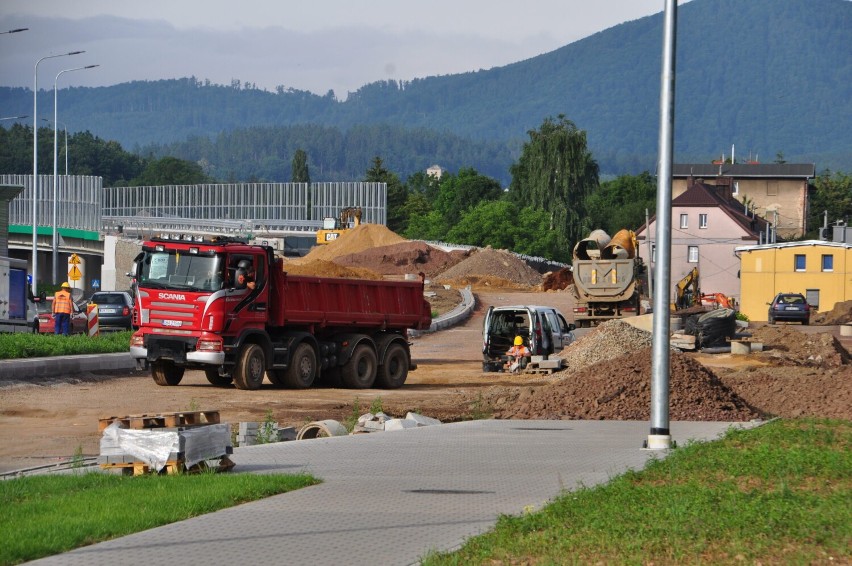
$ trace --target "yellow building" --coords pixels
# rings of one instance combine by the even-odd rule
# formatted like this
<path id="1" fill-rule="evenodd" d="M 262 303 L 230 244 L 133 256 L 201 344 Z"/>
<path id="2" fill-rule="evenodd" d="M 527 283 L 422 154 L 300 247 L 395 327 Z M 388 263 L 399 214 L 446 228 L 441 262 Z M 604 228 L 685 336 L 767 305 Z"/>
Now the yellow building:
<path id="1" fill-rule="evenodd" d="M 852 300 L 852 244 L 814 240 L 739 247 L 733 252 L 740 258 L 740 311 L 754 321 L 767 321 L 768 304 L 777 293 L 801 293 L 816 311 L 830 311 L 836 303 Z"/>

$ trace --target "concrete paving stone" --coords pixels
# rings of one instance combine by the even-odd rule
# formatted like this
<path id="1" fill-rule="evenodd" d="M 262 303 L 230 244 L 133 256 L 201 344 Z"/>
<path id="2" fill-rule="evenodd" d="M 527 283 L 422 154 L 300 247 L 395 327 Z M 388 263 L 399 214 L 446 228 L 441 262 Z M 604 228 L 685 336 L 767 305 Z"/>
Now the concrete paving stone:
<path id="1" fill-rule="evenodd" d="M 530 505 L 537 509 L 568 489 L 603 483 L 629 469 L 641 469 L 650 458 L 664 457 L 666 452 L 640 449 L 649 432 L 649 423 L 630 421 L 512 421 L 484 420 L 414 428 L 394 434 L 362 434 L 236 448 L 231 459 L 237 464 L 232 473 L 309 473 L 322 480 L 322 484 L 79 549 L 35 562 L 41 564 L 85 565 L 177 562 L 210 565 L 223 564 L 408 565 L 417 563 L 428 551 L 454 549 L 470 536 L 491 530 L 500 514 L 519 514 Z M 672 438 L 678 442 L 715 439 L 733 423 L 675 423 L 671 423 Z"/>

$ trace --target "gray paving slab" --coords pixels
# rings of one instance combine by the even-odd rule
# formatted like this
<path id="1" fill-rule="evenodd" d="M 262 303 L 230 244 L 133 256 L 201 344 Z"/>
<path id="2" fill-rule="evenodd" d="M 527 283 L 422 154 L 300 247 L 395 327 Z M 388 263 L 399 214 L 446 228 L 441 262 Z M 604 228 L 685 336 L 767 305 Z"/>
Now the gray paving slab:
<path id="1" fill-rule="evenodd" d="M 528 507 L 538 508 L 567 489 L 603 483 L 629 469 L 640 469 L 649 459 L 666 455 L 640 449 L 650 430 L 647 422 L 609 421 L 526 421 L 484 420 L 441 425 L 405 430 L 261 445 L 234 449 L 235 473 L 307 472 L 323 480 L 320 485 L 246 504 L 40 560 L 39 564 L 80 565 L 162 563 L 198 564 L 391 565 L 415 564 L 430 551 L 457 548 L 465 539 L 493 528 L 500 514 L 520 514 Z M 715 439 L 733 423 L 703 422 L 671 422 L 672 437 L 678 442 Z"/>

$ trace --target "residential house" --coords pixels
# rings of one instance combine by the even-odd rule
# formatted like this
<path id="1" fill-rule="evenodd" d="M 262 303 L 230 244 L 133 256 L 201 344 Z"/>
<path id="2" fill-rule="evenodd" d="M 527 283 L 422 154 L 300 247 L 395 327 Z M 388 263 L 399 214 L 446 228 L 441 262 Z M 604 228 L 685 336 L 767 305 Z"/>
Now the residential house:
<path id="1" fill-rule="evenodd" d="M 740 261 L 742 299 L 739 306 L 741 312 L 747 315 L 750 320 L 763 321 L 768 320 L 768 304 L 778 292 L 802 293 L 810 305 L 819 311 L 830 311 L 836 303 L 852 300 L 852 244 L 817 240 L 802 241 L 737 247 L 735 251 Z"/>
<path id="2" fill-rule="evenodd" d="M 733 252 L 739 246 L 761 244 L 767 228 L 767 221 L 761 217 L 745 213 L 742 205 L 736 202 L 724 187 L 716 187 L 695 179 L 690 179 L 688 189 L 672 200 L 671 277 L 668 282 L 673 303 L 675 298 L 674 286 L 697 266 L 699 275 L 699 286 L 702 293 L 721 293 L 740 301 L 739 260 Z M 652 217 L 648 225 L 640 227 L 636 232 L 639 243 L 639 253 L 652 275 L 652 289 L 659 288 L 659 282 L 653 281 L 653 272 L 656 260 L 656 218 Z"/>
<path id="3" fill-rule="evenodd" d="M 426 169 L 427 176 L 431 176 L 437 178 L 435 179 L 440 179 L 446 170 L 438 165 L 432 165 Z"/>
<path id="4" fill-rule="evenodd" d="M 724 163 L 719 162 L 710 164 L 673 164 L 672 197 L 676 198 L 687 190 L 690 177 L 700 179 L 706 184 L 722 187 L 751 212 L 770 221 L 775 228 L 778 239 L 798 238 L 807 232 L 808 200 L 809 180 L 815 176 L 815 166 L 811 164 L 792 164 Z"/>

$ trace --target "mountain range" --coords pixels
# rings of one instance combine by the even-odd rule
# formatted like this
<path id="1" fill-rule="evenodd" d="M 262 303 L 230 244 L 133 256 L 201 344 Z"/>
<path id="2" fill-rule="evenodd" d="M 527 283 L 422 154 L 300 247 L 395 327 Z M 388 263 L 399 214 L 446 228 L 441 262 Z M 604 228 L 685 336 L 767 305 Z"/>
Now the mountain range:
<path id="1" fill-rule="evenodd" d="M 220 177 L 288 180 L 289 163 L 296 148 L 306 149 L 314 180 L 339 180 L 343 177 L 362 177 L 373 155 L 380 155 L 390 169 L 405 175 L 437 163 L 448 169 L 471 167 L 507 182 L 509 165 L 516 160 L 528 131 L 537 129 L 545 118 L 563 115 L 587 132 L 589 145 L 604 174 L 654 172 L 657 160 L 663 17 L 661 13 L 610 28 L 546 54 L 505 66 L 476 72 L 403 81 L 379 81 L 364 86 L 344 100 L 291 89 L 270 92 L 239 84 L 217 85 L 194 77 L 178 80 L 142 81 L 97 88 L 77 87 L 61 91 L 61 110 L 66 122 L 136 151 L 157 155 L 168 154 L 203 162 Z M 735 153 L 737 160 L 804 162 L 816 164 L 817 169 L 852 170 L 852 41 L 852 2 L 845 0 L 694 0 L 678 7 L 674 161 L 703 163 Z M 1 87 L 0 105 L 7 116 L 33 110 L 30 89 Z M 52 108 L 52 90 L 39 91 L 39 106 Z"/>

